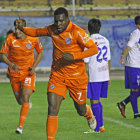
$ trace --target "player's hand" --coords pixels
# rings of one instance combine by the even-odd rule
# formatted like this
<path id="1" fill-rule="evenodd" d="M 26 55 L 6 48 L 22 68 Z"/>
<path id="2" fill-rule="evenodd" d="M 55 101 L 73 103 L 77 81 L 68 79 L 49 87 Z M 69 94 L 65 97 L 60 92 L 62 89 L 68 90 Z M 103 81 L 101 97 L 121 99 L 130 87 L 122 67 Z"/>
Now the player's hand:
<path id="1" fill-rule="evenodd" d="M 65 53 L 62 53 L 62 58 L 67 61 L 73 61 L 74 59 L 73 55 L 67 52 L 63 52 Z"/>
<path id="2" fill-rule="evenodd" d="M 125 65 L 125 60 L 123 56 L 121 56 L 120 63 L 120 64 Z"/>
<path id="3" fill-rule="evenodd" d="M 29 68 L 30 72 L 30 75 L 33 75 L 35 72 L 35 67 L 33 66 Z"/>
<path id="4" fill-rule="evenodd" d="M 14 71 L 18 72 L 19 68 L 20 69 L 16 64 L 12 63 L 11 67 Z"/>

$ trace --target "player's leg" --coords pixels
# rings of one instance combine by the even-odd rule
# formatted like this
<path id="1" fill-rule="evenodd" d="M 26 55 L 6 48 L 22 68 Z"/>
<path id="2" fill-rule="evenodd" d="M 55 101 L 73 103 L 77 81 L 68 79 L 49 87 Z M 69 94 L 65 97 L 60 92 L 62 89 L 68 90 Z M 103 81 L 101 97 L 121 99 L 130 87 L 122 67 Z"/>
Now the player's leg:
<path id="1" fill-rule="evenodd" d="M 87 90 L 86 89 L 82 89 L 69 87 L 69 91 L 70 95 L 72 98 L 74 102 L 74 104 L 78 114 L 81 116 L 83 116 L 87 119 L 89 127 L 91 128 L 89 129 L 93 129 L 92 130 L 96 128 L 96 123 L 97 125 L 95 117 L 92 112 L 92 111 L 88 105 L 86 103 L 86 94 Z"/>
<path id="2" fill-rule="evenodd" d="M 82 78 L 84 77 L 81 78 L 68 80 L 66 81 L 68 86 L 69 92 L 70 95 L 74 102 L 74 104 L 78 114 L 81 116 L 83 116 L 87 119 L 89 127 L 92 129 L 95 129 L 96 127 L 96 123 L 97 125 L 95 117 L 92 112 L 89 106 L 87 105 L 86 104 L 87 88 L 88 78 L 86 77 L 85 76 L 83 80 Z"/>
<path id="3" fill-rule="evenodd" d="M 100 112 L 100 121 L 99 119 L 100 125 L 99 124 L 100 129 L 100 132 L 105 132 L 105 128 L 103 122 L 103 106 L 101 102 L 99 100 Z"/>
<path id="4" fill-rule="evenodd" d="M 134 118 L 140 118 L 140 113 L 136 114 L 135 113 Z M 140 88 L 139 91 L 137 99 L 140 95 Z"/>
<path id="5" fill-rule="evenodd" d="M 88 89 L 87 96 L 90 100 L 91 106 L 92 111 L 95 116 L 97 123 L 97 125 L 95 129 L 94 130 L 95 132 L 99 132 L 100 130 L 99 126 L 100 122 L 99 123 L 100 117 L 100 109 L 99 102 L 101 89 L 101 85 L 99 81 L 98 83 L 91 82 L 89 83 L 88 84 Z"/>
<path id="6" fill-rule="evenodd" d="M 17 78 L 11 77 L 10 80 L 11 86 L 13 90 L 14 95 L 18 104 L 21 105 L 22 105 L 22 101 L 23 102 L 21 98 L 21 91 L 20 93 L 21 81 L 20 83 L 19 78 Z"/>
<path id="7" fill-rule="evenodd" d="M 127 75 L 129 79 L 130 80 L 126 79 L 125 80 L 130 85 L 126 85 L 126 82 L 125 83 L 125 88 L 127 88 L 131 89 L 130 94 L 130 99 L 132 107 L 134 114 L 134 118 L 137 118 L 138 113 L 139 115 L 138 106 L 138 102 L 137 98 L 139 97 L 140 81 L 140 68 L 125 67 L 125 72 L 127 69 L 128 74 Z"/>
<path id="8" fill-rule="evenodd" d="M 27 88 L 23 88 L 22 90 L 21 88 L 21 94 L 22 96 L 21 97 L 23 101 L 20 112 L 20 117 L 18 127 L 16 131 L 16 133 L 21 134 L 22 132 L 23 126 L 28 113 L 30 105 L 29 100 L 30 97 L 32 93 L 32 89 Z"/>
<path id="9" fill-rule="evenodd" d="M 137 98 L 139 97 L 139 89 L 131 89 L 130 95 L 130 99 L 132 107 L 134 114 L 134 118 L 140 117 L 139 115 L 138 106 L 138 102 Z"/>
<path id="10" fill-rule="evenodd" d="M 130 101 L 130 95 L 127 97 L 122 101 L 117 103 L 117 105 L 120 111 L 121 115 L 125 118 L 126 118 L 125 111 L 126 106 Z"/>
<path id="11" fill-rule="evenodd" d="M 63 82 L 64 80 L 60 78 L 53 76 L 52 76 L 49 81 L 48 86 L 47 98 L 48 102 L 48 113 L 46 127 L 47 140 L 55 140 L 55 136 L 58 128 L 58 115 L 60 107 L 62 101 L 65 97 L 66 95 L 67 89 L 64 83 Z"/>
<path id="12" fill-rule="evenodd" d="M 30 106 L 29 100 L 31 95 L 35 90 L 35 80 L 36 74 L 35 74 L 31 76 L 20 77 L 22 78 L 20 79 L 21 81 L 20 97 L 20 100 L 22 100 L 22 104 L 20 112 L 20 117 L 18 127 L 16 131 L 16 133 L 21 134 L 23 129 L 23 126 L 27 116 Z"/>
<path id="13" fill-rule="evenodd" d="M 99 132 L 100 130 L 100 114 L 101 110 L 100 109 L 99 100 L 94 100 L 90 99 L 91 107 L 92 111 L 95 116 L 97 123 L 97 125 L 95 129 L 94 130 L 95 132 Z"/>
<path id="14" fill-rule="evenodd" d="M 103 81 L 105 82 L 101 82 L 101 87 L 100 98 L 107 98 L 108 93 L 108 89 L 109 81 Z M 101 102 L 99 100 L 100 113 L 99 120 L 99 124 L 100 132 L 105 132 L 105 130 L 103 120 L 103 106 Z"/>
<path id="15" fill-rule="evenodd" d="M 89 127 L 90 127 L 90 129 L 94 130 L 95 129 L 97 124 L 96 121 L 95 117 L 92 112 L 90 108 L 86 103 L 82 104 L 80 104 L 74 100 L 73 99 L 74 103 L 74 104 L 78 114 L 81 116 L 83 116 L 87 119 Z"/>
<path id="16" fill-rule="evenodd" d="M 60 95 L 54 94 L 56 93 L 49 92 L 48 94 L 47 92 L 48 106 L 48 111 L 47 124 L 46 128 L 47 136 L 47 140 L 53 140 L 55 139 L 55 135 L 57 131 L 58 127 L 58 114 L 60 107 L 60 105 L 63 99 L 64 98 Z"/>
<path id="17" fill-rule="evenodd" d="M 92 82 L 88 84 L 88 93 L 87 97 L 90 98 L 91 106 L 93 114 L 94 114 L 97 121 L 97 126 L 95 130 L 95 132 L 99 132 L 101 128 L 101 132 L 105 131 L 103 124 L 103 107 L 100 101 L 99 102 L 100 98 L 100 97 L 105 98 L 107 98 L 108 85 L 108 81 L 104 81 L 106 82 Z"/>

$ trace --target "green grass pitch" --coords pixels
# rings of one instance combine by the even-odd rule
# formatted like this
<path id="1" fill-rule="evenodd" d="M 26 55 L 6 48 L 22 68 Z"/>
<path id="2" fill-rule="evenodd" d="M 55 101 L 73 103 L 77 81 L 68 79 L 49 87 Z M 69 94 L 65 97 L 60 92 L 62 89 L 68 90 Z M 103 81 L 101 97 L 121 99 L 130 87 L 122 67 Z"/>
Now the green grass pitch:
<path id="1" fill-rule="evenodd" d="M 74 107 L 72 100 L 67 93 L 66 99 L 62 102 L 59 114 L 59 127 L 58 131 L 56 135 L 56 140 L 140 140 L 140 119 L 133 119 L 133 114 L 131 104 L 129 103 L 126 108 L 126 114 L 127 118 L 126 119 L 121 116 L 119 111 L 116 105 L 116 103 L 124 98 L 129 95 L 129 90 L 124 89 L 124 80 L 112 80 L 110 85 L 107 99 L 102 99 L 101 101 L 103 105 L 104 109 L 103 114 L 104 112 L 104 125 L 106 129 L 106 133 L 94 134 L 84 134 L 83 132 L 89 129 L 85 118 L 78 116 Z M 36 82 L 36 92 L 31 96 L 31 100 L 33 104 L 32 108 L 29 112 L 25 122 L 24 127 L 23 134 L 19 135 L 15 134 L 15 130 L 18 124 L 20 111 L 20 106 L 16 102 L 11 88 L 10 83 L 0 83 L 0 140 L 46 140 L 46 129 L 47 107 L 46 91 L 47 89 L 47 82 Z M 88 105 L 90 100 L 87 100 Z M 139 106 L 140 109 L 140 103 Z"/>

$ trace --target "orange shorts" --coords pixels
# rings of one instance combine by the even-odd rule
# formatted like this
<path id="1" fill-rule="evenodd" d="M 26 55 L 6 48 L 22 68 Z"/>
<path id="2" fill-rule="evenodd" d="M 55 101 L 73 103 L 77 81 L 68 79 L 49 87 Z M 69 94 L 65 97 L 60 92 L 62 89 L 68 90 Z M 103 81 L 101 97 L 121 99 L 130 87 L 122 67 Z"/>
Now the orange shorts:
<path id="1" fill-rule="evenodd" d="M 52 92 L 57 94 L 63 96 L 64 99 L 66 96 L 67 90 L 69 90 L 69 95 L 70 93 L 71 98 L 79 104 L 83 104 L 86 103 L 86 99 L 87 95 L 86 96 L 87 90 L 88 79 L 87 77 L 83 79 L 84 78 L 72 79 L 67 79 L 59 77 L 53 75 L 52 77 L 51 75 L 48 85 L 48 92 Z"/>
<path id="2" fill-rule="evenodd" d="M 31 76 L 27 76 L 15 77 L 10 77 L 10 82 L 13 90 L 15 94 L 15 96 L 19 96 L 18 95 L 21 89 L 26 88 L 27 88 L 31 89 L 34 93 L 35 89 L 35 80 L 36 74 L 35 74 Z"/>

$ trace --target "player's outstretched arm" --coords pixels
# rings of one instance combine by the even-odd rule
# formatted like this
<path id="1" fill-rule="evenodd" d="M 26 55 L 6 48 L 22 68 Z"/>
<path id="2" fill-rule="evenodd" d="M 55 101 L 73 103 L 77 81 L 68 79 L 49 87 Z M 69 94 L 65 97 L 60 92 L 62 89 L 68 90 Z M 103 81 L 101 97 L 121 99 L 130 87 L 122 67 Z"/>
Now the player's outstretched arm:
<path id="1" fill-rule="evenodd" d="M 47 36 L 48 32 L 48 31 L 46 27 L 35 28 L 31 27 L 25 27 L 22 22 L 22 20 L 18 19 L 17 19 L 15 23 L 16 23 L 16 28 L 17 28 L 26 34 L 26 35 L 34 37 L 45 36 Z"/>

